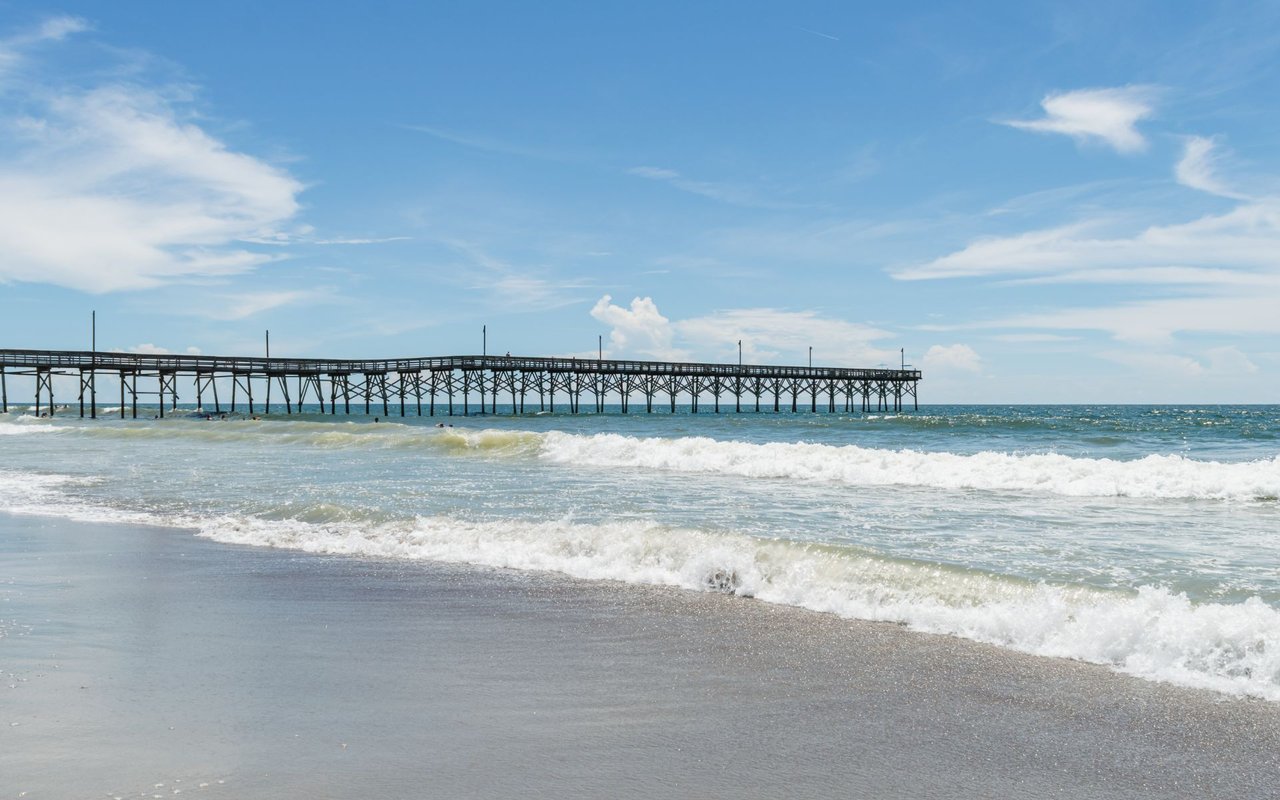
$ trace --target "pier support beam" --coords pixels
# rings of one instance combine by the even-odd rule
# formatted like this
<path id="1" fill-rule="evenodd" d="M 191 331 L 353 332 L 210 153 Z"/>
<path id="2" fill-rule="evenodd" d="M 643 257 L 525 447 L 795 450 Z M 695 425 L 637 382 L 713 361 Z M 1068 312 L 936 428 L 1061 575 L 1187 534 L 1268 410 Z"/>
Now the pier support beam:
<path id="1" fill-rule="evenodd" d="M 281 391 L 284 396 L 284 402 L 287 415 L 292 415 L 292 403 L 288 389 L 287 376 L 283 374 L 278 375 L 278 380 Z"/>
<path id="2" fill-rule="evenodd" d="M 35 412 L 37 417 L 43 416 L 41 412 L 41 401 L 42 391 L 47 393 L 48 403 L 48 416 L 52 417 L 55 411 L 52 384 L 52 371 L 48 369 L 37 369 L 35 374 L 36 378 L 35 401 Z"/>
<path id="3" fill-rule="evenodd" d="M 88 375 L 93 373 L 82 368 L 79 374 L 79 415 L 82 420 L 85 416 L 85 399 Z"/>
<path id="4" fill-rule="evenodd" d="M 158 373 L 159 392 L 158 390 L 159 411 L 159 418 L 165 418 L 166 393 L 171 397 L 171 410 L 176 410 L 178 398 L 176 385 L 177 381 L 176 372 L 162 371 Z"/>
<path id="5" fill-rule="evenodd" d="M 137 383 L 139 374 L 136 370 L 128 373 L 128 391 L 130 396 L 131 414 L 131 418 L 138 419 L 138 398 Z M 122 377 L 122 398 L 123 396 L 124 377 Z M 121 417 L 123 417 L 123 401 Z"/>

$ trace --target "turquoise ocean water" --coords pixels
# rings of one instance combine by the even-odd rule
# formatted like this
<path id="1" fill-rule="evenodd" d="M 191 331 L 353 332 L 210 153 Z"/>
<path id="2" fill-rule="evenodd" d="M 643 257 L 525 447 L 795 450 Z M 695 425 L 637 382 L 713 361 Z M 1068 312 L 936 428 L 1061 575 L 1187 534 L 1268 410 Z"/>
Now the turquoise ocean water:
<path id="1" fill-rule="evenodd" d="M 935 406 L 904 414 L 746 413 L 555 415 L 384 418 L 274 412 L 265 419 L 206 419 L 187 408 L 160 420 L 81 419 L 69 412 L 45 420 L 19 410 L 0 416 L 0 508 L 15 513 L 176 526 L 218 541 L 378 559 L 424 559 L 724 592 L 856 618 L 897 622 L 921 631 L 960 636 L 1045 656 L 1082 659 L 1141 677 L 1280 702 L 1280 406 L 1043 407 Z"/>

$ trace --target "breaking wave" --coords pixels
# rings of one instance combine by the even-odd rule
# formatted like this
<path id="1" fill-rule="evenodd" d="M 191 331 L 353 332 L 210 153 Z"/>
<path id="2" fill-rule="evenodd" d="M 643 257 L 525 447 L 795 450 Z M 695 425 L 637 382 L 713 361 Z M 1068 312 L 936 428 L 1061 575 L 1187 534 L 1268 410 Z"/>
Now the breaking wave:
<path id="1" fill-rule="evenodd" d="M 881 558 L 850 548 L 761 539 L 735 533 L 669 527 L 642 521 L 589 524 L 571 521 L 473 520 L 439 516 L 374 525 L 326 524 L 241 517 L 222 517 L 198 522 L 200 535 L 220 542 L 294 549 L 314 553 L 425 560 L 561 573 L 578 578 L 670 586 L 727 593 L 858 619 L 899 623 L 917 631 L 953 635 L 1037 655 L 1075 659 L 1100 664 L 1137 677 L 1280 702 L 1280 611 L 1255 598 L 1236 604 L 1195 603 L 1162 587 L 1143 587 L 1134 594 L 1024 582 L 976 572 Z"/>
<path id="2" fill-rule="evenodd" d="M 446 422 L 437 427 L 389 422 L 378 423 L 310 419 L 286 420 L 266 420 L 239 416 L 226 419 L 205 420 L 202 414 L 178 413 L 163 420 L 127 421 L 105 419 L 90 425 L 78 420 L 54 420 L 25 416 L 0 421 L 0 435 L 15 435 L 36 432 L 50 432 L 96 439 L 133 441 L 168 440 L 213 444 L 222 443 L 263 442 L 275 445 L 329 449 L 410 449 L 431 448 L 455 453 L 536 454 L 543 435 L 535 432 L 456 427 Z"/>
<path id="3" fill-rule="evenodd" d="M 579 578 L 722 592 L 858 619 L 899 623 L 917 631 L 953 635 L 1037 655 L 1070 658 L 1104 665 L 1137 677 L 1280 702 L 1280 611 L 1256 597 L 1240 603 L 1198 603 L 1162 587 L 1145 586 L 1132 593 L 1038 583 L 929 563 L 889 559 L 853 547 L 759 538 L 737 532 L 666 526 L 643 518 L 590 523 L 567 519 L 478 519 L 444 516 L 401 518 L 330 504 L 288 509 L 286 518 L 241 515 L 149 512 L 133 506 L 118 509 L 80 498 L 77 487 L 94 486 L 98 478 L 0 471 L 0 506 L 13 513 L 39 514 L 96 522 L 162 525 L 193 529 L 202 537 L 225 543 L 364 557 L 423 560 L 560 573 Z"/>
<path id="4" fill-rule="evenodd" d="M 860 486 L 908 486 L 953 490 L 1035 492 L 1074 497 L 1112 497 L 1251 501 L 1280 499 L 1280 456 L 1243 462 L 1201 461 L 1178 455 L 1152 455 L 1132 460 L 1079 457 L 1052 453 L 982 452 L 967 454 L 801 442 L 756 443 L 697 437 L 640 437 L 608 433 L 586 434 L 407 424 L 321 421 L 316 419 L 203 421 L 179 417 L 140 425 L 114 423 L 68 426 L 27 416 L 0 423 L 0 435 L 59 432 L 92 438 L 173 439 L 213 444 L 252 441 L 318 449 L 393 450 L 425 449 L 448 455 L 538 459 L 564 467 L 594 466 Z"/>
<path id="5" fill-rule="evenodd" d="M 983 452 L 972 455 L 803 443 L 750 443 L 697 437 L 671 438 L 643 438 L 609 434 L 583 435 L 553 432 L 543 434 L 541 456 L 554 463 L 718 474 L 750 478 L 836 483 L 852 486 L 911 486 L 954 490 L 1031 491 L 1078 497 L 1178 498 L 1224 500 L 1273 500 L 1280 496 L 1280 457 L 1241 463 L 1199 461 L 1176 455 L 1151 455 L 1131 461 L 1073 457 L 1064 455 Z"/>

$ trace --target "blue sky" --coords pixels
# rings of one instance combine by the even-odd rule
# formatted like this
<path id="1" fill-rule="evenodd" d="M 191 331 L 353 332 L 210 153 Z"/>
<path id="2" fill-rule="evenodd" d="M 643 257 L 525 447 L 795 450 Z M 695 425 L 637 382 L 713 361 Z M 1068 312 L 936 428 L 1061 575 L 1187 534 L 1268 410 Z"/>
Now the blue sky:
<path id="1" fill-rule="evenodd" d="M 750 362 L 823 364 L 870 366 L 906 361 L 925 369 L 924 402 L 1275 402 L 1280 390 L 1280 5 L 1258 3 L 983 3 L 958 5 L 831 3 L 634 4 L 30 3 L 0 3 L 0 347 L 87 348 L 90 310 L 97 310 L 100 349 L 256 354 L 270 328 L 273 355 L 382 357 L 479 352 L 485 325 L 491 353 L 593 355 L 600 335 L 608 357 L 736 360 L 739 339 Z"/>

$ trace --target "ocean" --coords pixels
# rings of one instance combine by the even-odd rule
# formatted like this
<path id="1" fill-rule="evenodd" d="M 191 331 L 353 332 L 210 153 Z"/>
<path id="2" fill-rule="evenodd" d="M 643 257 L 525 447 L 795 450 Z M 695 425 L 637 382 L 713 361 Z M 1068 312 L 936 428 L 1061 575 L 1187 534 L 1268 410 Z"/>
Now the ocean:
<path id="1" fill-rule="evenodd" d="M 1138 678 L 1280 703 L 1280 406 L 929 406 L 905 414 L 665 413 L 544 414 L 384 418 L 311 413 L 207 419 L 188 407 L 160 419 L 81 419 L 69 410 L 47 419 L 18 410 L 0 417 L 0 509 L 16 514 L 179 528 L 216 542 L 387 562 L 422 560 L 717 593 L 968 639 L 1034 655 L 1096 663 Z"/>

